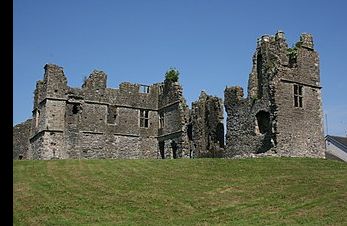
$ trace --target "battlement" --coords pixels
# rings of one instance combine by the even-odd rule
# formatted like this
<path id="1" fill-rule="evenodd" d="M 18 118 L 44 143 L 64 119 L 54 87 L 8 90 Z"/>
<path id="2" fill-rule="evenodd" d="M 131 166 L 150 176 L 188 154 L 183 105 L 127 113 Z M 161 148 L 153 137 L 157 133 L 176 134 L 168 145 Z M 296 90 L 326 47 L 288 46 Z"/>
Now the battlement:
<path id="1" fill-rule="evenodd" d="M 93 72 L 88 76 L 90 77 L 86 78 L 82 86 L 83 89 L 90 89 L 94 90 L 105 89 L 107 85 L 107 75 L 102 71 L 97 70 L 93 70 Z"/>
<path id="2" fill-rule="evenodd" d="M 285 34 L 284 32 L 279 30 L 280 31 L 277 31 L 275 35 L 271 35 L 265 34 L 258 38 L 257 41 L 257 48 L 264 47 L 268 47 L 268 45 L 277 45 L 281 43 L 285 43 L 287 45 L 286 41 Z M 299 41 L 296 43 L 299 43 L 299 45 L 294 45 L 299 48 L 302 47 L 313 49 L 314 44 L 313 42 L 313 38 L 312 34 L 306 33 L 302 33 L 299 38 Z"/>
<path id="3" fill-rule="evenodd" d="M 313 49 L 314 45 L 313 40 L 313 36 L 310 34 L 306 33 L 302 33 L 300 37 L 300 41 L 299 42 L 301 43 L 301 47 L 305 47 L 306 48 L 314 50 Z"/>
<path id="4" fill-rule="evenodd" d="M 277 45 L 281 43 L 285 43 L 286 41 L 285 34 L 284 32 L 279 30 L 275 35 L 271 35 L 265 34 L 258 38 L 257 41 L 257 48 L 261 48 L 260 47 L 265 45 L 265 46 L 270 44 L 273 45 Z"/>
<path id="5" fill-rule="evenodd" d="M 226 110 L 227 111 L 228 111 L 230 107 L 234 106 L 239 104 L 240 102 L 245 100 L 244 95 L 243 88 L 239 86 L 232 86 L 230 87 L 226 87 L 224 91 L 224 102 Z"/>
<path id="6" fill-rule="evenodd" d="M 45 72 L 44 75 L 44 79 L 46 80 L 48 76 L 61 76 L 65 77 L 63 70 L 63 68 L 55 64 L 46 64 L 44 67 Z"/>

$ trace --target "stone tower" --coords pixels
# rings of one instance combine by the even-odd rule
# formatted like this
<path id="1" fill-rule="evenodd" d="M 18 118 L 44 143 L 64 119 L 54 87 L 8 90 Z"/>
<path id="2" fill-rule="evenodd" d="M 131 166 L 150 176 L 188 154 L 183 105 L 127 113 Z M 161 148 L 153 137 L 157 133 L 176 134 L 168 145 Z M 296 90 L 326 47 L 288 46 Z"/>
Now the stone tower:
<path id="1" fill-rule="evenodd" d="M 65 108 L 65 100 L 64 95 L 67 88 L 67 81 L 62 68 L 56 65 L 49 65 L 49 64 L 44 67 L 45 71 L 44 75 L 44 79 L 37 82 L 34 99 L 33 119 L 31 129 L 31 136 L 30 140 L 31 146 L 29 150 L 28 158 L 38 159 L 41 158 L 46 159 L 63 158 L 67 158 L 63 140 Z"/>
<path id="2" fill-rule="evenodd" d="M 293 48 L 288 48 L 283 31 L 278 31 L 275 36 L 264 35 L 258 41 L 256 50 L 253 56 L 253 67 L 249 77 L 248 90 L 248 96 L 244 97 L 242 87 L 226 87 L 225 92 L 225 106 L 227 113 L 226 156 L 232 156 L 242 154 L 271 152 L 286 156 L 301 156 L 324 157 L 324 141 L 319 64 L 319 57 L 314 48 L 312 35 L 303 33 Z"/>

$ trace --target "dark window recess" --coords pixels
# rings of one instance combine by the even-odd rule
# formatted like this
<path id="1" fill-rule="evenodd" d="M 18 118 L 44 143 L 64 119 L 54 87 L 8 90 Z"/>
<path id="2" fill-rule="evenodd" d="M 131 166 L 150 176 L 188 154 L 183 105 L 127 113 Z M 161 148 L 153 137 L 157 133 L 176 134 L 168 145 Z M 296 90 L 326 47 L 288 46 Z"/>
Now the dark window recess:
<path id="1" fill-rule="evenodd" d="M 294 84 L 294 106 L 296 107 L 303 108 L 303 87 L 302 85 Z"/>
<path id="2" fill-rule="evenodd" d="M 148 128 L 149 126 L 149 111 L 147 110 L 140 110 L 140 127 Z"/>
<path id="3" fill-rule="evenodd" d="M 262 55 L 259 53 L 257 56 L 257 72 L 258 88 L 257 86 L 258 90 L 257 89 L 258 93 L 257 94 L 259 99 L 262 98 L 263 94 L 263 75 L 262 71 L 263 65 Z"/>
<path id="4" fill-rule="evenodd" d="M 172 141 L 171 144 L 173 156 L 174 159 L 178 158 L 177 157 L 177 148 L 178 150 L 177 143 L 174 141 Z"/>
<path id="5" fill-rule="evenodd" d="M 107 111 L 107 123 L 110 124 L 117 124 L 117 120 L 116 122 L 118 115 L 117 107 L 115 106 L 108 106 Z"/>
<path id="6" fill-rule="evenodd" d="M 192 124 L 188 124 L 187 131 L 188 139 L 191 140 L 192 140 Z"/>
<path id="7" fill-rule="evenodd" d="M 145 85 L 140 85 L 140 93 L 149 93 L 149 86 Z"/>
<path id="8" fill-rule="evenodd" d="M 76 103 L 67 103 L 66 107 L 65 118 L 67 124 L 70 125 L 74 124 L 78 124 L 79 117 L 82 110 L 81 105 L 82 104 Z"/>
<path id="9" fill-rule="evenodd" d="M 217 124 L 216 133 L 217 139 L 219 143 L 219 146 L 222 148 L 224 148 L 224 127 L 223 123 L 219 123 Z"/>
<path id="10" fill-rule="evenodd" d="M 258 127 L 260 133 L 263 134 L 270 132 L 271 128 L 270 123 L 270 116 L 269 112 L 264 111 L 260 111 L 256 114 L 256 118 Z"/>
<path id="11" fill-rule="evenodd" d="M 159 142 L 159 147 L 160 155 L 162 159 L 165 159 L 165 152 L 164 154 L 165 147 L 165 143 L 162 141 Z"/>
<path id="12" fill-rule="evenodd" d="M 80 108 L 79 104 L 74 104 L 72 109 L 72 113 L 75 114 L 77 114 L 79 112 Z"/>

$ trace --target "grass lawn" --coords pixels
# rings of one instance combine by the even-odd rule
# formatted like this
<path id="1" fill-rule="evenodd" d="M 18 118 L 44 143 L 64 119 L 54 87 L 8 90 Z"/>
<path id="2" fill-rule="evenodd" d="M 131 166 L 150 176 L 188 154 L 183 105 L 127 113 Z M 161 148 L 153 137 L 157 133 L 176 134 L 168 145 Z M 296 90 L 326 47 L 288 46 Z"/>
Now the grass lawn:
<path id="1" fill-rule="evenodd" d="M 42 161 L 28 160 L 14 161 L 13 175 L 14 181 L 13 219 L 15 225 L 100 225 L 209 225 L 213 224 L 226 225 L 294 225 L 298 224 L 313 225 L 347 225 L 347 163 L 321 159 L 299 158 L 258 158 L 256 159 L 186 159 L 164 160 L 58 160 Z"/>

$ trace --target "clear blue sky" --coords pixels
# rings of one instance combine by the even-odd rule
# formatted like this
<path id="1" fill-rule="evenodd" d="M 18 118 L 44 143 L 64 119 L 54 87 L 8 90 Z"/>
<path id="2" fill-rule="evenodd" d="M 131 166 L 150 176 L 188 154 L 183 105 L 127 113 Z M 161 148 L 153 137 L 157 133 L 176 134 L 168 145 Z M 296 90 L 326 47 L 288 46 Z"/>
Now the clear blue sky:
<path id="1" fill-rule="evenodd" d="M 246 90 L 257 38 L 264 34 L 275 34 L 277 30 L 284 30 L 289 46 L 298 41 L 301 32 L 313 33 L 316 49 L 320 54 L 321 80 L 324 112 L 328 117 L 328 129 L 330 135 L 346 135 L 347 131 L 347 11 L 347 0 L 312 1 L 294 0 L 289 1 L 269 0 L 238 1 L 224 0 L 122 0 L 14 0 L 14 14 L 13 29 L 14 35 L 13 62 L 13 124 L 17 124 L 31 117 L 33 97 L 36 81 L 42 79 L 44 71 L 43 66 L 47 63 L 53 63 L 62 66 L 67 77 L 69 86 L 80 87 L 84 77 L 89 75 L 93 69 L 103 70 L 108 76 L 108 87 L 117 88 L 120 82 L 127 81 L 137 83 L 149 84 L 162 81 L 166 70 L 171 67 L 175 67 L 181 72 L 180 79 L 188 104 L 197 99 L 202 89 L 210 94 L 222 97 L 226 86 L 240 85 Z"/>

